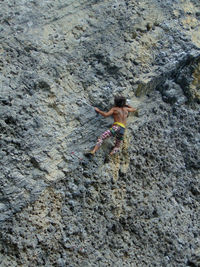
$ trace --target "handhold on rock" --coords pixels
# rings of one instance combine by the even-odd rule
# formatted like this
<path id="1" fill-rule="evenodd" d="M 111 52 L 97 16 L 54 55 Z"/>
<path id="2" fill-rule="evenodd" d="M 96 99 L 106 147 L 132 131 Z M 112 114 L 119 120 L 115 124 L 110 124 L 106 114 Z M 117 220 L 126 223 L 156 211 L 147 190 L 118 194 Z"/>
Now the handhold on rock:
<path id="1" fill-rule="evenodd" d="M 95 154 L 90 151 L 88 151 L 84 153 L 85 156 L 91 159 L 94 155 Z"/>

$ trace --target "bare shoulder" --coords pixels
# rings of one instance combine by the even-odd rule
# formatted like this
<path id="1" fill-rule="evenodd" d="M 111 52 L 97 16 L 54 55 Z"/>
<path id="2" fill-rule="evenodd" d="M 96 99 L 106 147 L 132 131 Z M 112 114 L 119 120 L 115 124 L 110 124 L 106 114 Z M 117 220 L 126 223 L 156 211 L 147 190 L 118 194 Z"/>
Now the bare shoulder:
<path id="1" fill-rule="evenodd" d="M 113 112 L 118 112 L 119 110 L 119 108 L 118 107 L 114 107 L 112 108 Z"/>

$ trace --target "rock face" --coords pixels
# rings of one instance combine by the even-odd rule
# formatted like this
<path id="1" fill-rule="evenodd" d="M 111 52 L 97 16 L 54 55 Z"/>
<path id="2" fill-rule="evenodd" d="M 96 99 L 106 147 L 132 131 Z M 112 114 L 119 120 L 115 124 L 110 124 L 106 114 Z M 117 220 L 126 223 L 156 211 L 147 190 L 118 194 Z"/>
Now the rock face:
<path id="1" fill-rule="evenodd" d="M 7 266 L 177 266 L 200 266 L 200 234 L 199 230 L 200 210 L 200 134 L 199 130 L 200 120 L 200 4 L 198 0 L 179 1 L 141 0 L 90 0 L 65 0 L 27 1 L 2 0 L 0 4 L 0 81 L 0 113 L 1 157 L 0 188 L 0 266 Z M 105 158 L 112 146 L 112 140 L 107 141 L 93 159 L 89 160 L 83 156 L 83 152 L 94 145 L 98 136 L 113 123 L 110 118 L 105 119 L 95 113 L 93 105 L 107 111 L 112 106 L 114 94 L 123 94 L 130 100 L 130 104 L 138 109 L 138 115 L 129 117 L 125 140 L 120 154 L 113 156 L 109 162 L 105 162 Z"/>

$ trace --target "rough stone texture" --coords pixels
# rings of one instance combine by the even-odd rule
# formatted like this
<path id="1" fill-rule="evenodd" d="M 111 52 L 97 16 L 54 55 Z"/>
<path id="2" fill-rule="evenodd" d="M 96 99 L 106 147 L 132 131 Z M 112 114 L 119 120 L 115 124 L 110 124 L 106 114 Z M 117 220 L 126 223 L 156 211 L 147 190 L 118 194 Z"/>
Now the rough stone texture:
<path id="1" fill-rule="evenodd" d="M 200 213 L 200 134 L 199 130 L 200 120 L 200 4 L 198 0 L 180 1 L 138 0 L 109 0 L 73 1 L 65 0 L 27 1 L 1 0 L 0 5 L 0 133 L 1 139 L 0 156 L 1 160 L 0 183 L 0 266 L 7 266 L 172 266 L 176 267 L 189 266 L 200 266 L 200 233 L 199 229 Z M 91 162 L 83 156 L 84 150 L 93 146 L 97 138 L 112 122 L 111 118 L 104 119 L 95 113 L 92 105 L 107 110 L 113 105 L 113 95 L 121 93 L 129 98 L 131 105 L 138 108 L 138 116 L 130 116 L 125 140 L 120 154 L 111 158 L 110 162 L 105 162 L 106 155 L 113 146 L 111 140 L 106 143 Z"/>

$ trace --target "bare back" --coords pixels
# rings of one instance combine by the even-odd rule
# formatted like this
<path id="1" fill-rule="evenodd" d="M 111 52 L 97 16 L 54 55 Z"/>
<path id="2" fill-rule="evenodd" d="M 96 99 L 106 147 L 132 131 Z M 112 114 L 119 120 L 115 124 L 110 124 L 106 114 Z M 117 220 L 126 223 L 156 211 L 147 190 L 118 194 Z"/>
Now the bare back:
<path id="1" fill-rule="evenodd" d="M 129 109 L 128 107 L 114 107 L 113 110 L 113 114 L 114 122 L 119 122 L 124 124 L 125 125 L 126 125 L 127 117 L 128 117 Z"/>

